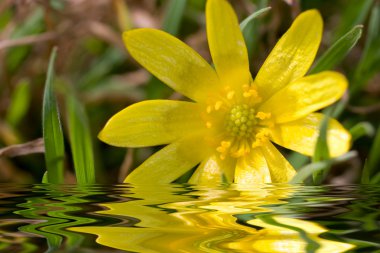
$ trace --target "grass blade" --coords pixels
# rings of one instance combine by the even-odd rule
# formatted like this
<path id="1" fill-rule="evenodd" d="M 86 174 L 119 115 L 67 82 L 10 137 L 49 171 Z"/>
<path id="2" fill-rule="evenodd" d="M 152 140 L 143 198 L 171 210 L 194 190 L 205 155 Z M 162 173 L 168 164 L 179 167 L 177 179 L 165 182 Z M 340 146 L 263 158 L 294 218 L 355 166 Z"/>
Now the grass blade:
<path id="1" fill-rule="evenodd" d="M 319 131 L 319 135 L 316 143 L 314 155 L 312 159 L 313 162 L 315 163 L 326 160 L 330 159 L 329 150 L 327 140 L 327 133 L 329 120 L 329 116 L 325 115 L 321 123 Z M 324 169 L 323 170 L 319 170 L 313 173 L 313 180 L 315 185 L 316 185 L 320 184 L 324 177 L 324 176 L 330 167 L 330 163 L 326 163 L 326 165 Z"/>
<path id="2" fill-rule="evenodd" d="M 351 97 L 357 95 L 360 91 L 366 84 L 370 78 L 378 72 L 379 68 L 380 54 L 378 49 L 380 45 L 380 30 L 379 26 L 380 20 L 380 3 L 372 10 L 369 22 L 368 29 L 365 46 L 359 63 L 355 70 L 353 83 L 350 88 L 350 93 Z"/>
<path id="3" fill-rule="evenodd" d="M 347 6 L 343 12 L 341 19 L 339 23 L 340 24 L 336 31 L 334 35 L 334 40 L 332 41 L 336 41 L 344 35 L 350 29 L 356 25 L 363 24 L 368 14 L 374 1 L 372 0 L 363 0 L 359 1 L 355 0 L 348 0 L 345 6 Z"/>
<path id="4" fill-rule="evenodd" d="M 6 120 L 10 125 L 14 127 L 18 125 L 25 115 L 26 114 L 30 104 L 31 97 L 31 93 L 30 82 L 27 80 L 23 80 L 19 82 L 12 95 L 11 102 L 11 103 L 7 111 Z"/>
<path id="5" fill-rule="evenodd" d="M 360 183 L 363 184 L 369 184 L 370 182 L 370 175 L 369 171 L 368 160 L 366 160 L 362 171 Z"/>
<path id="6" fill-rule="evenodd" d="M 378 127 L 377 132 L 375 137 L 370 151 L 368 157 L 366 165 L 368 170 L 369 178 L 371 178 L 375 176 L 371 182 L 374 183 L 378 183 L 380 180 L 380 171 L 376 170 L 377 169 L 380 162 L 380 155 L 379 157 L 380 151 L 380 127 Z"/>
<path id="7" fill-rule="evenodd" d="M 373 137 L 375 134 L 375 130 L 372 124 L 368 122 L 360 122 L 355 125 L 349 130 L 352 136 L 352 140 L 353 142 L 360 138 L 360 137 L 365 136 Z"/>
<path id="8" fill-rule="evenodd" d="M 95 183 L 95 171 L 94 160 L 93 147 L 91 137 L 91 133 L 86 113 L 83 106 L 72 94 L 68 93 L 67 98 L 67 104 L 68 119 L 70 142 L 76 176 L 77 182 L 80 184 L 91 184 Z"/>
<path id="9" fill-rule="evenodd" d="M 165 31 L 173 35 L 178 35 L 179 30 L 181 23 L 182 18 L 187 4 L 187 0 L 179 0 L 181 1 L 175 0 L 171 0 L 167 8 L 166 13 L 162 27 Z"/>
<path id="10" fill-rule="evenodd" d="M 63 134 L 60 119 L 59 112 L 54 92 L 53 82 L 54 78 L 54 65 L 57 53 L 57 49 L 54 47 L 50 57 L 47 75 L 44 92 L 42 117 L 43 119 L 42 125 L 43 131 L 43 135 L 45 147 L 45 156 L 46 168 L 48 172 L 47 177 L 49 183 L 63 183 L 64 179 L 63 172 L 64 144 Z"/>
<path id="11" fill-rule="evenodd" d="M 246 45 L 247 46 L 248 56 L 250 60 L 254 57 L 254 55 L 258 53 L 258 49 L 260 38 L 260 29 L 262 21 L 256 18 L 266 13 L 272 8 L 270 7 L 265 8 L 268 4 L 268 0 L 261 0 L 254 4 L 261 10 L 259 10 L 253 13 L 240 23 L 240 28 L 243 34 Z M 253 66 L 251 63 L 251 67 Z"/>
<path id="12" fill-rule="evenodd" d="M 267 12 L 272 8 L 270 7 L 265 7 L 267 8 L 263 8 L 253 13 L 243 20 L 240 24 L 240 28 L 243 33 L 247 28 L 248 26 L 254 19 Z"/>
<path id="13" fill-rule="evenodd" d="M 341 163 L 351 159 L 357 156 L 357 152 L 353 151 L 351 151 L 339 157 L 332 159 L 306 165 L 306 166 L 302 167 L 292 179 L 289 183 L 294 184 L 302 183 L 314 173 L 321 171 L 327 167 L 327 166 L 331 166 L 335 164 Z"/>
<path id="14" fill-rule="evenodd" d="M 337 41 L 319 58 L 310 72 L 312 74 L 320 72 L 326 70 L 332 69 L 341 62 L 344 58 L 351 50 L 357 43 L 361 36 L 363 27 L 362 25 L 358 25 L 354 27 Z"/>

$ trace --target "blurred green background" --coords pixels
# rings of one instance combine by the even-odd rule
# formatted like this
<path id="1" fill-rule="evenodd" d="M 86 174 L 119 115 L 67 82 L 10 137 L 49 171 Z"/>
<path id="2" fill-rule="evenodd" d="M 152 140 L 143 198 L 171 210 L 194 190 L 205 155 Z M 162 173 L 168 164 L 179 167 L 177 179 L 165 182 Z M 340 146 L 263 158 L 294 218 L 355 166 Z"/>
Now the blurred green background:
<path id="1" fill-rule="evenodd" d="M 54 66 L 55 74 L 51 81 L 52 102 L 57 99 L 64 139 L 64 153 L 63 158 L 64 178 L 59 182 L 74 183 L 78 180 L 83 182 L 116 183 L 122 182 L 127 174 L 158 148 L 130 149 L 111 147 L 97 140 L 97 134 L 111 116 L 128 105 L 146 99 L 166 98 L 179 99 L 183 98 L 142 69 L 128 54 L 121 39 L 122 31 L 140 27 L 153 27 L 167 31 L 183 40 L 210 62 L 205 27 L 205 0 L 99 0 L 95 1 L 67 0 L 16 1 L 10 0 L 0 0 L 0 182 L 17 183 L 40 183 L 46 171 L 43 140 L 43 126 L 44 90 L 52 47 L 58 47 Z M 269 6 L 270 10 L 258 16 L 244 28 L 253 77 L 279 38 L 287 29 L 294 18 L 303 10 L 317 8 L 321 13 L 325 22 L 323 40 L 317 58 L 321 59 L 311 71 L 318 72 L 324 69 L 335 69 L 345 74 L 350 82 L 349 91 L 341 101 L 329 108 L 329 114 L 340 120 L 353 135 L 352 154 L 347 157 L 324 165 L 319 162 L 329 157 L 315 155 L 314 160 L 286 150 L 282 150 L 296 169 L 306 166 L 312 167 L 317 163 L 326 171 L 322 182 L 339 184 L 356 183 L 378 183 L 380 179 L 378 171 L 380 156 L 380 31 L 379 0 L 236 0 L 231 1 L 241 21 L 256 11 Z M 93 175 L 85 175 L 89 171 L 95 171 L 96 181 Z M 81 173 L 89 178 L 79 179 Z"/>

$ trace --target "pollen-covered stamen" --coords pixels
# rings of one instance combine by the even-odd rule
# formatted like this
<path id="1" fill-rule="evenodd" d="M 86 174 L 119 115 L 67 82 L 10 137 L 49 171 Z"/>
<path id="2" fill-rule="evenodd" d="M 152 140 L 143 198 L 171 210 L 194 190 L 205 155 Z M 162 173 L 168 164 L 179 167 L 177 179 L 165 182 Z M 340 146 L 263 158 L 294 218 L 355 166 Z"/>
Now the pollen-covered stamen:
<path id="1" fill-rule="evenodd" d="M 230 135 L 234 137 L 241 138 L 245 138 L 251 136 L 255 124 L 256 124 L 257 120 L 255 116 L 255 110 L 247 105 L 248 104 L 244 104 L 242 105 L 237 105 L 233 106 L 226 120 L 226 128 Z"/>

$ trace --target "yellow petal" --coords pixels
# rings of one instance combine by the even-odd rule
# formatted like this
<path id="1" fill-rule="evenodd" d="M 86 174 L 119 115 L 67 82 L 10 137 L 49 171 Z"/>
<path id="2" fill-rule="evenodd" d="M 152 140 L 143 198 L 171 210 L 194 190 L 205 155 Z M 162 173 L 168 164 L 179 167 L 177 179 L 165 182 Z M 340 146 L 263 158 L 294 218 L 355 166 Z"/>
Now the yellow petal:
<path id="1" fill-rule="evenodd" d="M 313 156 L 316 143 L 319 133 L 319 129 L 324 116 L 323 114 L 317 113 L 312 113 L 306 117 L 298 120 L 282 124 L 276 125 L 271 136 L 272 139 L 275 143 L 284 147 L 309 156 Z M 330 155 L 332 158 L 346 153 L 350 147 L 351 135 L 339 122 L 334 119 L 330 119 L 327 134 L 327 139 Z"/>
<path id="2" fill-rule="evenodd" d="M 145 28 L 129 31 L 124 33 L 123 38 L 126 46 L 131 55 L 144 67 L 159 79 L 177 91 L 194 100 L 199 101 L 206 99 L 209 93 L 219 86 L 218 78 L 214 70 L 198 53 L 176 38 L 164 32 L 158 30 Z"/>
<path id="3" fill-rule="evenodd" d="M 191 102 L 162 100 L 149 100 L 131 105 L 113 116 L 107 123 L 104 128 L 100 133 L 98 137 L 103 141 L 114 146 L 129 147 L 138 147 L 160 145 L 170 143 L 176 140 L 196 131 L 200 131 L 204 127 L 200 115 L 200 110 L 197 104 Z"/>
<path id="4" fill-rule="evenodd" d="M 314 10 L 310 10 L 304 12 L 297 17 L 289 29 L 278 42 L 260 69 L 255 80 L 255 84 L 257 87 L 260 95 L 264 101 L 289 83 L 305 75 L 314 60 L 316 54 L 322 37 L 323 21 L 318 11 Z"/>
<path id="5" fill-rule="evenodd" d="M 206 7 L 206 20 L 208 41 L 212 58 L 217 72 L 223 84 L 241 86 L 245 84 L 249 84 L 251 77 L 249 70 L 249 64 L 247 51 L 244 39 L 240 29 L 237 17 L 229 3 L 224 0 L 208 0 Z"/>
<path id="6" fill-rule="evenodd" d="M 240 158 L 237 160 L 237 164 L 235 170 L 235 183 L 241 185 L 254 185 L 266 183 L 272 183 L 270 172 L 265 158 L 263 154 L 260 149 L 256 148 L 256 149 L 251 150 L 250 154 Z"/>
<path id="7" fill-rule="evenodd" d="M 161 149 L 150 157 L 142 164 L 128 175 L 124 182 L 128 183 L 143 184 L 164 184 L 173 182 L 176 179 L 195 166 L 209 155 L 209 151 L 207 146 L 203 144 L 204 142 L 202 135 L 192 135 L 171 144 Z"/>
<path id="8" fill-rule="evenodd" d="M 311 113 L 327 106 L 337 101 L 344 93 L 347 87 L 347 80 L 343 75 L 337 72 L 327 71 L 301 78 L 291 83 L 279 91 L 264 103 L 258 110 L 271 113 L 277 123 L 284 123 L 299 119 L 306 116 Z"/>
<path id="9" fill-rule="evenodd" d="M 214 185 L 223 183 L 223 175 L 227 176 L 226 177 L 228 182 L 233 182 L 233 176 L 235 163 L 235 159 L 231 159 L 227 157 L 223 160 L 219 159 L 218 155 L 213 154 L 202 162 L 198 167 L 188 182 L 192 184 L 197 184 L 208 185 L 212 184 Z"/>
<path id="10" fill-rule="evenodd" d="M 260 148 L 265 158 L 267 164 L 269 168 L 272 181 L 272 183 L 284 183 L 288 182 L 292 179 L 296 172 L 292 166 L 290 164 L 277 149 L 278 148 L 274 147 L 269 141 L 266 143 Z"/>

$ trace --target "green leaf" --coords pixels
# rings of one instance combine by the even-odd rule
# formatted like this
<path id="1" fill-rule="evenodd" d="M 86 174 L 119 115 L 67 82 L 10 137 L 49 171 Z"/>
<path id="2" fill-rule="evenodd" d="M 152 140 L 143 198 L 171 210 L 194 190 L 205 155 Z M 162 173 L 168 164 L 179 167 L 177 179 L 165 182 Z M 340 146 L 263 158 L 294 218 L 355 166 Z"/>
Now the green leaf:
<path id="1" fill-rule="evenodd" d="M 48 175 L 47 171 L 46 171 L 43 176 L 42 179 L 42 181 L 41 182 L 45 184 L 49 183 L 48 180 Z"/>
<path id="2" fill-rule="evenodd" d="M 64 144 L 62 129 L 60 121 L 59 111 L 54 93 L 53 80 L 54 82 L 54 65 L 56 57 L 57 49 L 54 47 L 50 57 L 47 75 L 44 92 L 42 117 L 43 121 L 42 123 L 44 143 L 45 145 L 45 156 L 46 168 L 48 172 L 48 183 L 63 183 L 64 178 L 63 173 Z"/>
<path id="3" fill-rule="evenodd" d="M 316 143 L 314 155 L 312 159 L 313 162 L 315 163 L 326 160 L 330 159 L 329 150 L 327 140 L 327 133 L 329 120 L 329 116 L 325 115 L 321 123 L 319 130 L 319 135 Z M 324 170 L 320 170 L 316 172 L 313 173 L 313 178 L 314 184 L 319 185 L 323 179 L 325 174 L 326 174 L 330 167 L 330 165 L 326 163 L 326 166 Z"/>
<path id="4" fill-rule="evenodd" d="M 361 24 L 363 24 L 370 10 L 373 3 L 373 0 L 346 0 L 347 3 L 344 5 L 347 6 L 343 11 L 343 13 L 339 22 L 339 25 L 334 35 L 334 37 L 333 41 L 336 41 L 344 35 L 350 29 L 355 26 Z"/>
<path id="5" fill-rule="evenodd" d="M 12 39 L 21 38 L 30 35 L 38 34 L 43 32 L 45 27 L 44 18 L 44 12 L 42 8 L 37 8 L 29 14 L 25 19 L 23 23 L 17 26 L 11 36 Z M 25 59 L 29 53 L 32 47 L 29 45 L 24 46 L 18 46 L 7 50 L 5 64 L 9 72 L 14 72 L 23 64 Z"/>
<path id="6" fill-rule="evenodd" d="M 375 132 L 375 130 L 372 124 L 368 122 L 359 122 L 349 130 L 352 136 L 352 140 L 353 142 L 363 136 L 367 136 L 371 137 L 374 136 Z"/>
<path id="7" fill-rule="evenodd" d="M 91 137 L 91 133 L 86 112 L 82 104 L 77 100 L 73 94 L 68 93 L 66 98 L 67 102 L 66 104 L 68 115 L 68 119 L 70 142 L 77 181 L 80 184 L 91 184 L 95 183 L 95 171 L 94 160 L 93 147 Z"/>
<path id="8" fill-rule="evenodd" d="M 104 79 L 108 77 L 112 71 L 114 69 L 121 64 L 125 60 L 125 56 L 119 49 L 115 48 L 110 48 L 106 50 L 100 55 L 94 63 L 92 63 L 88 70 L 84 75 L 82 72 L 78 82 L 81 89 L 86 91 L 90 90 L 96 86 L 102 84 Z"/>
<path id="9" fill-rule="evenodd" d="M 331 166 L 335 164 L 341 163 L 351 159 L 356 156 L 357 156 L 357 152 L 353 151 L 351 151 L 339 157 L 332 159 L 306 165 L 306 166 L 302 167 L 292 179 L 289 183 L 294 184 L 302 183 L 314 173 L 324 170 L 326 167 Z"/>
<path id="10" fill-rule="evenodd" d="M 378 171 L 380 159 L 379 153 L 380 155 L 380 126 L 379 126 L 371 148 L 368 156 L 366 166 L 368 166 L 368 170 L 369 176 L 370 178 L 377 174 L 373 179 L 372 183 L 379 183 L 380 179 L 378 175 L 380 175 L 380 172 Z"/>
<path id="11" fill-rule="evenodd" d="M 317 73 L 326 70 L 332 69 L 339 64 L 357 43 L 361 36 L 363 27 L 362 25 L 358 25 L 354 27 L 337 41 L 319 58 L 310 72 L 310 74 Z"/>
<path id="12" fill-rule="evenodd" d="M 360 183 L 363 184 L 369 184 L 370 182 L 370 175 L 368 163 L 368 160 L 366 160 L 364 165 L 363 168 L 361 176 L 361 179 Z"/>
<path id="13" fill-rule="evenodd" d="M 291 152 L 287 157 L 287 159 L 292 166 L 297 169 L 303 166 L 309 162 L 310 160 L 310 158 L 309 157 L 296 152 Z"/>
<path id="14" fill-rule="evenodd" d="M 241 31 L 242 31 L 247 48 L 249 59 L 253 59 L 254 53 L 257 53 L 260 39 L 260 36 L 261 20 L 256 18 L 266 13 L 272 8 L 270 7 L 265 7 L 269 4 L 267 0 L 260 0 L 256 2 L 258 3 L 254 3 L 259 10 L 253 13 L 244 20 L 241 22 L 240 27 Z M 250 65 L 253 66 L 253 64 Z"/>
<path id="15" fill-rule="evenodd" d="M 380 46 L 380 25 L 379 27 L 380 19 L 380 6 L 378 3 L 372 10 L 367 33 L 365 46 L 359 63 L 355 70 L 353 83 L 351 85 L 350 89 L 350 93 L 351 97 L 355 96 L 366 84 L 371 77 L 377 73 L 380 68 L 380 54 L 378 49 Z"/>
<path id="16" fill-rule="evenodd" d="M 250 23 L 255 19 L 261 15 L 268 12 L 270 9 L 271 11 L 271 7 L 268 7 L 261 9 L 253 13 L 243 20 L 240 24 L 240 28 L 242 32 L 246 31 L 247 28 Z"/>
<path id="17" fill-rule="evenodd" d="M 168 5 L 167 8 L 163 24 L 162 26 L 163 30 L 173 35 L 178 35 L 179 30 L 181 23 L 182 18 L 187 4 L 187 0 L 179 0 L 181 1 L 175 0 L 171 0 Z"/>
<path id="18" fill-rule="evenodd" d="M 25 115 L 29 107 L 31 98 L 30 94 L 30 84 L 28 80 L 23 80 L 19 82 L 14 91 L 11 98 L 11 103 L 8 109 L 6 117 L 6 121 L 12 126 L 14 127 L 18 125 Z"/>

